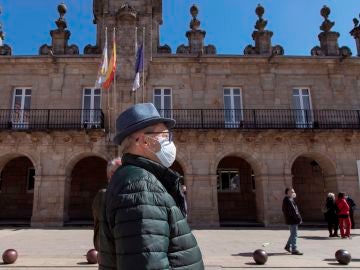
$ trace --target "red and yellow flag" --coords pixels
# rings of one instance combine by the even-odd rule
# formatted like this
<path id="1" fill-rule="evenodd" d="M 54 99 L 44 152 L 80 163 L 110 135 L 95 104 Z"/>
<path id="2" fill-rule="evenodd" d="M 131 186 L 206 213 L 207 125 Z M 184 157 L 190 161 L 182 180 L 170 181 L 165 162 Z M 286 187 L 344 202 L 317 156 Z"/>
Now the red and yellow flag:
<path id="1" fill-rule="evenodd" d="M 109 67 L 108 67 L 104 83 L 103 82 L 102 87 L 104 90 L 108 90 L 110 88 L 111 84 L 114 79 L 115 74 L 116 70 L 116 46 L 115 33 L 115 29 L 114 27 L 113 36 L 113 47 L 111 57 L 109 63 Z"/>

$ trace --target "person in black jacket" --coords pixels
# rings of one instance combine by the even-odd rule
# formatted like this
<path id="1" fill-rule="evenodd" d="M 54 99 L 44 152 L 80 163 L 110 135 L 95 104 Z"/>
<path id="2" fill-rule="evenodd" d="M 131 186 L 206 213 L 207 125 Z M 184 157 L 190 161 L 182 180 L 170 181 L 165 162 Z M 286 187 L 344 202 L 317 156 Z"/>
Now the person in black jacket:
<path id="1" fill-rule="evenodd" d="M 356 210 L 356 205 L 353 199 L 348 195 L 346 197 L 346 201 L 348 204 L 350 208 L 349 212 L 351 223 L 351 229 L 354 229 L 355 228 L 354 213 L 355 208 Z"/>
<path id="2" fill-rule="evenodd" d="M 176 154 L 176 148 L 173 141 L 171 128 L 175 125 L 175 120 L 161 117 L 153 104 L 147 103 L 143 104 L 137 104 L 124 111 L 118 118 L 116 123 L 117 131 L 114 142 L 119 145 L 122 156 L 122 166 L 117 169 L 112 177 L 107 190 L 103 223 L 100 227 L 100 245 L 99 270 L 106 270 L 112 269 L 129 270 L 166 269 L 177 270 L 203 270 L 204 266 L 201 253 L 196 240 L 189 227 L 186 218 L 186 206 L 185 199 L 181 186 L 181 176 L 169 168 L 175 160 Z"/>
<path id="3" fill-rule="evenodd" d="M 283 200 L 282 209 L 284 216 L 286 224 L 288 224 L 290 229 L 290 234 L 289 238 L 285 247 L 285 250 L 289 252 L 294 255 L 303 255 L 303 253 L 298 250 L 297 247 L 297 236 L 298 226 L 302 221 L 302 219 L 297 206 L 294 199 L 296 198 L 296 194 L 293 188 L 286 188 L 285 191 L 285 195 L 286 195 Z"/>
<path id="4" fill-rule="evenodd" d="M 324 216 L 326 221 L 328 225 L 329 237 L 338 237 L 338 231 L 339 223 L 338 225 L 337 207 L 335 201 L 335 194 L 333 193 L 328 193 L 325 204 L 324 209 Z"/>

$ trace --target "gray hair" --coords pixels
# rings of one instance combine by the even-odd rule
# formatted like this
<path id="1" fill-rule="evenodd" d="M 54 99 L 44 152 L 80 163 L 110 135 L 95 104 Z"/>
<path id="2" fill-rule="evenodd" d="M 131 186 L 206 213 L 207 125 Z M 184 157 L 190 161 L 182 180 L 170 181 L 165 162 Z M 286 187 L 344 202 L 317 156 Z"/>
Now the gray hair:
<path id="1" fill-rule="evenodd" d="M 329 198 L 335 199 L 335 194 L 333 193 L 328 193 L 327 196 Z"/>
<path id="2" fill-rule="evenodd" d="M 144 132 L 142 133 L 149 132 L 153 132 L 154 130 L 154 125 L 153 125 L 146 127 L 143 129 L 137 131 L 131 134 L 124 138 L 124 139 L 121 143 L 121 145 L 119 145 L 119 149 L 118 149 L 120 153 L 124 154 L 128 152 L 130 152 L 129 151 L 133 145 L 135 141 L 135 139 L 133 135 L 138 132 Z"/>

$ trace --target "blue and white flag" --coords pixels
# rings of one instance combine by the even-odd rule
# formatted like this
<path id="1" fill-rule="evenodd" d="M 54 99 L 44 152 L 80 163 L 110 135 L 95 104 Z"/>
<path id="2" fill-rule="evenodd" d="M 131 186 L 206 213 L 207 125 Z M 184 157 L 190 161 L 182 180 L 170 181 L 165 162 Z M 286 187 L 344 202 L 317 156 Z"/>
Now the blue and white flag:
<path id="1" fill-rule="evenodd" d="M 136 91 L 139 87 L 140 89 L 140 72 L 144 71 L 143 70 L 144 60 L 144 56 L 143 45 L 141 45 L 138 50 L 137 52 L 135 69 L 135 73 L 136 73 L 132 89 L 132 91 Z"/>

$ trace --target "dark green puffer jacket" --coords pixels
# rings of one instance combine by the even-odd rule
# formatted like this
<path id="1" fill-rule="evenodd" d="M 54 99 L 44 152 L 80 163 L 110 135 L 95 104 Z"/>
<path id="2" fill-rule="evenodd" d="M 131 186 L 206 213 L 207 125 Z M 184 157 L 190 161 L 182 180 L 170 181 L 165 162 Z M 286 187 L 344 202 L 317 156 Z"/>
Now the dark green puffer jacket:
<path id="1" fill-rule="evenodd" d="M 99 269 L 141 270 L 150 269 L 157 269 L 200 270 L 204 269 L 201 252 L 184 216 L 184 207 L 180 192 L 179 175 L 157 163 L 142 157 L 129 154 L 125 154 L 122 159 L 123 165 L 116 171 L 111 180 L 106 195 L 106 203 L 104 211 L 104 220 L 100 227 L 100 258 Z"/>

